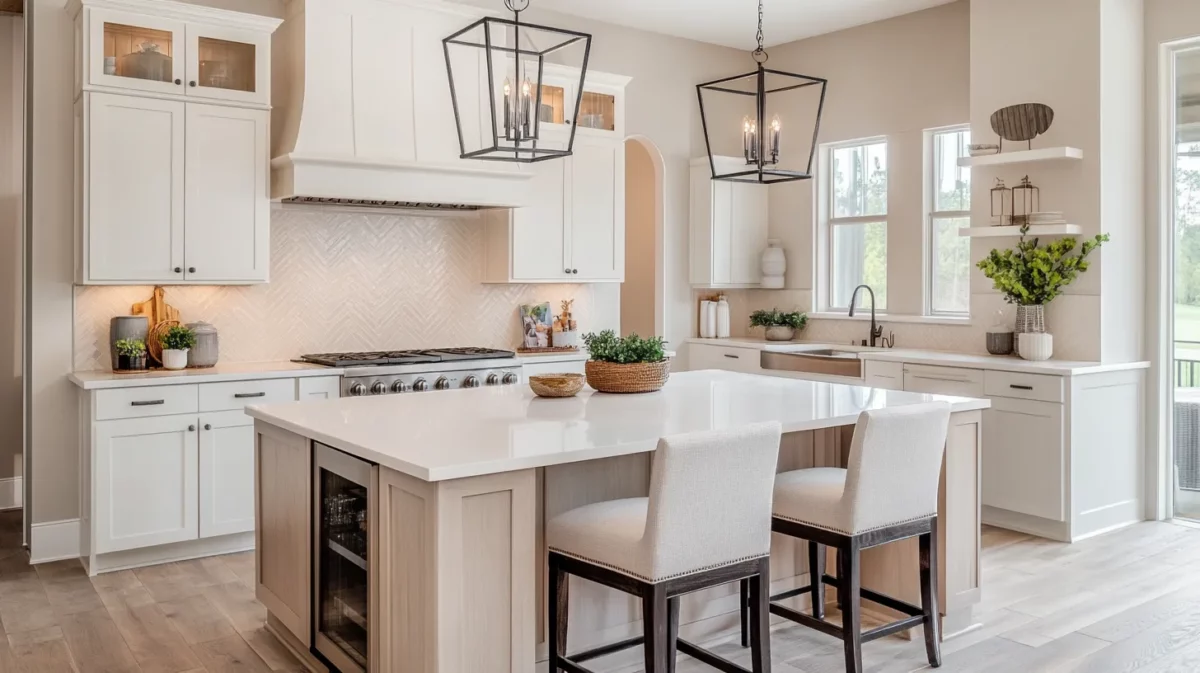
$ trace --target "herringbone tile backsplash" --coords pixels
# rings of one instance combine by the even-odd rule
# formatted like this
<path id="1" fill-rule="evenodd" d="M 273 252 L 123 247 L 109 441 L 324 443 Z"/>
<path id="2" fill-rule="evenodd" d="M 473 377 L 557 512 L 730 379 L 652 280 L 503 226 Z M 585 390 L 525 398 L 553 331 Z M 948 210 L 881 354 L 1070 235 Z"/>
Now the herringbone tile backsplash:
<path id="1" fill-rule="evenodd" d="M 166 287 L 166 300 L 180 310 L 183 322 L 206 320 L 219 329 L 221 362 L 253 362 L 290 359 L 304 353 L 392 348 L 466 346 L 517 347 L 521 334 L 515 308 L 522 303 L 549 300 L 557 313 L 559 300 L 575 298 L 575 312 L 583 330 L 599 329 L 612 308 L 603 308 L 611 285 L 487 285 L 479 282 L 483 238 L 479 222 L 472 217 L 409 216 L 312 210 L 274 210 L 272 217 L 271 283 L 251 286 Z M 82 286 L 76 288 L 74 365 L 77 370 L 109 369 L 108 331 L 111 316 L 128 314 L 132 304 L 150 297 L 151 286 Z"/>

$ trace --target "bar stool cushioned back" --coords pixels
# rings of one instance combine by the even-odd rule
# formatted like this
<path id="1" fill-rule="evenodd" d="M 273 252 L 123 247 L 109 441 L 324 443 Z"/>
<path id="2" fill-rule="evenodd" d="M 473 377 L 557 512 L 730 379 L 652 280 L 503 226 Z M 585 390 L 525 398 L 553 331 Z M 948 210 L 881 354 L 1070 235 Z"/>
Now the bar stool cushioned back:
<path id="1" fill-rule="evenodd" d="M 941 401 L 861 412 L 855 428 L 847 468 L 815 468 L 783 473 L 776 479 L 774 515 L 846 535 L 855 534 L 936 515 L 939 482 L 951 407 L 950 403 Z"/>
<path id="2" fill-rule="evenodd" d="M 653 457 L 649 497 L 624 499 L 592 504 L 560 514 L 546 524 L 548 548 L 653 583 L 710 568 L 770 555 L 772 494 L 781 434 L 779 423 L 763 423 L 729 431 L 708 431 L 661 438 Z"/>

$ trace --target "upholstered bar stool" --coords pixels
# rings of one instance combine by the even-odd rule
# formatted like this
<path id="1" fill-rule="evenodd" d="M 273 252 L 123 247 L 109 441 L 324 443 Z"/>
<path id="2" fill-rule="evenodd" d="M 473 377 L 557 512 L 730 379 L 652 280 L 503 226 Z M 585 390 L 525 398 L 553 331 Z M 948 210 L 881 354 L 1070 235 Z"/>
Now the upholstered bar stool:
<path id="1" fill-rule="evenodd" d="M 812 468 L 779 473 L 775 481 L 772 531 L 808 541 L 810 585 L 771 596 L 770 612 L 844 640 L 847 673 L 862 672 L 862 643 L 923 624 L 928 661 L 932 667 L 941 666 L 937 588 L 937 519 L 938 489 L 950 414 L 950 403 L 935 402 L 861 412 L 856 425 L 847 468 Z M 860 587 L 860 556 L 861 550 L 919 535 L 921 607 Z M 861 633 L 861 598 L 865 598 L 910 616 Z M 841 628 L 824 621 L 824 584 L 836 586 L 842 617 Z M 779 601 L 806 593 L 812 594 L 812 615 L 780 605 Z M 837 549 L 837 578 L 824 574 L 826 546 Z M 748 587 L 742 585 L 743 606 Z"/>
<path id="2" fill-rule="evenodd" d="M 705 432 L 662 438 L 653 456 L 649 496 L 598 503 L 567 511 L 546 523 L 546 538 L 549 549 L 549 672 L 588 673 L 581 662 L 644 644 L 646 673 L 669 673 L 675 670 L 676 650 L 727 673 L 744 673 L 746 669 L 678 637 L 680 595 L 741 580 L 747 580 L 752 673 L 764 673 L 770 666 L 768 617 L 770 526 L 773 487 L 781 434 L 779 423 L 766 423 L 732 431 Z M 574 575 L 641 598 L 645 635 L 566 656 L 568 591 L 568 575 Z"/>

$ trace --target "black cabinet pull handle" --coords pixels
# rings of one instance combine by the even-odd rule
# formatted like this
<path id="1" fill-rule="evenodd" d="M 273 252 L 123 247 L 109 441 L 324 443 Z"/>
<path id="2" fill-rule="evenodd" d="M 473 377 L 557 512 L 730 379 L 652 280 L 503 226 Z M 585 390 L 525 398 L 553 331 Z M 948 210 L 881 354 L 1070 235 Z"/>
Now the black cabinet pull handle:
<path id="1" fill-rule="evenodd" d="M 189 425 L 187 429 L 190 433 L 191 432 L 195 431 L 195 425 Z"/>
<path id="2" fill-rule="evenodd" d="M 182 80 L 177 78 L 177 79 L 174 80 L 174 84 L 179 85 L 183 84 L 182 83 Z"/>
<path id="3" fill-rule="evenodd" d="M 142 406 L 150 406 L 161 405 L 165 404 L 165 399 L 161 399 L 157 400 L 140 400 L 131 402 L 131 406 L 139 407 Z"/>
<path id="4" fill-rule="evenodd" d="M 194 267 L 188 267 L 188 273 L 196 273 L 196 268 Z"/>
<path id="5" fill-rule="evenodd" d="M 211 430 L 212 428 L 211 424 L 205 424 L 203 427 L 204 430 Z"/>
<path id="6" fill-rule="evenodd" d="M 732 354 L 724 354 L 724 357 L 734 359 L 740 359 L 740 356 Z"/>
<path id="7" fill-rule="evenodd" d="M 1026 385 L 1010 384 L 1010 388 L 1019 390 L 1023 390 L 1032 391 L 1034 386 Z"/>
<path id="8" fill-rule="evenodd" d="M 234 398 L 252 398 L 265 397 L 266 393 L 264 392 L 257 392 L 253 393 L 235 393 Z"/>
<path id="9" fill-rule="evenodd" d="M 196 87 L 197 85 L 196 81 L 192 80 L 193 81 L 189 81 L 189 86 L 192 87 Z"/>
<path id="10" fill-rule="evenodd" d="M 180 267 L 174 267 L 173 271 L 176 273 L 180 273 L 182 272 L 182 268 Z"/>

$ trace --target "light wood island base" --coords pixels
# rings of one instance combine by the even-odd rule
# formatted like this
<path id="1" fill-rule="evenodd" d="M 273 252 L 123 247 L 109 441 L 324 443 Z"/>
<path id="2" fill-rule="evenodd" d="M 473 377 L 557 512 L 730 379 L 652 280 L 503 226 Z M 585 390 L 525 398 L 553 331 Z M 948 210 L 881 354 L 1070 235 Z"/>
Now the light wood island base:
<path id="1" fill-rule="evenodd" d="M 545 550 L 543 532 L 545 520 L 577 506 L 617 498 L 647 495 L 651 454 L 636 454 L 435 482 L 429 482 L 381 466 L 371 528 L 377 551 L 373 558 L 371 671 L 438 673 L 532 673 L 546 657 Z M 268 625 L 313 671 L 325 671 L 307 651 L 312 636 L 311 535 L 311 440 L 259 420 L 256 424 L 259 476 L 258 596 L 270 611 Z M 980 486 L 981 411 L 953 413 L 939 496 L 939 585 L 944 639 L 975 626 L 974 605 L 980 601 Z M 568 652 L 641 634 L 639 607 L 630 597 L 572 577 Z M 864 552 L 862 585 L 913 603 L 919 600 L 917 544 L 914 538 Z M 779 470 L 845 465 L 853 425 L 784 434 Z M 737 583 L 685 596 L 681 606 L 682 633 L 698 641 L 737 629 Z M 802 542 L 776 535 L 771 558 L 773 593 L 806 583 L 808 570 Z M 867 611 L 886 616 L 886 608 L 868 605 Z M 793 599 L 802 607 L 808 597 Z"/>

